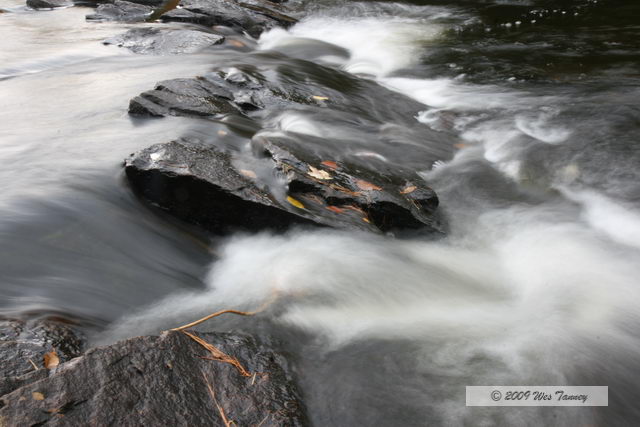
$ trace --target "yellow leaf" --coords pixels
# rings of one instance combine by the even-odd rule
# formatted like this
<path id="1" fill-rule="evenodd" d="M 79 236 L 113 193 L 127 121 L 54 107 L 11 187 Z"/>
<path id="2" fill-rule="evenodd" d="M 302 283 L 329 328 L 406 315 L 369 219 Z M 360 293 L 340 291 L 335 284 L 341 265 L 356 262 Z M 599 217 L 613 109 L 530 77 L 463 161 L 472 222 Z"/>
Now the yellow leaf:
<path id="1" fill-rule="evenodd" d="M 60 362 L 59 358 L 56 353 L 55 351 L 50 351 L 52 352 L 45 353 L 43 359 L 44 357 L 44 367 L 47 369 L 52 369 L 58 366 Z"/>
<path id="2" fill-rule="evenodd" d="M 287 196 L 286 200 L 292 205 L 300 209 L 305 209 L 304 205 L 301 202 L 290 196 Z"/>
<path id="3" fill-rule="evenodd" d="M 32 395 L 33 399 L 36 400 L 40 401 L 45 399 L 44 395 L 42 393 L 38 392 L 33 392 Z"/>
<path id="4" fill-rule="evenodd" d="M 327 172 L 323 170 L 318 169 L 310 165 L 309 166 L 309 170 L 308 175 L 317 179 L 324 180 L 332 179 L 332 176 Z"/>
<path id="5" fill-rule="evenodd" d="M 239 170 L 239 171 L 243 176 L 254 179 L 258 177 L 257 176 L 256 173 L 250 170 L 242 169 Z"/>
<path id="6" fill-rule="evenodd" d="M 329 99 L 328 97 L 320 96 L 313 96 L 311 97 L 315 100 L 321 101 L 325 101 Z"/>
<path id="7" fill-rule="evenodd" d="M 417 189 L 417 187 L 413 185 L 405 187 L 402 191 L 399 192 L 402 194 L 407 194 L 411 193 Z"/>
<path id="8" fill-rule="evenodd" d="M 379 191 L 383 189 L 382 188 L 366 181 L 362 180 L 356 180 L 356 185 L 362 190 L 368 191 L 375 190 Z"/>

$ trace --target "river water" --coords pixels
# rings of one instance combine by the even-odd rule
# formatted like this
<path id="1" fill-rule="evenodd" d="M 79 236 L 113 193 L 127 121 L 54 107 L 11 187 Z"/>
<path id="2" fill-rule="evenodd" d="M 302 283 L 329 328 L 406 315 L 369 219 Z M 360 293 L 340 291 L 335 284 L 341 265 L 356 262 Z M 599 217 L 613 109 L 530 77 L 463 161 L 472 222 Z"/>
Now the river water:
<path id="1" fill-rule="evenodd" d="M 78 7 L 42 12 L 29 11 L 17 0 L 0 0 L 0 71 L 0 163 L 0 315 L 60 314 L 87 326 L 92 342 L 101 344 L 177 326 L 222 308 L 251 309 L 276 298 L 266 311 L 253 318 L 215 319 L 202 329 L 243 330 L 269 336 L 294 364 L 311 419 L 316 425 L 354 426 L 359 425 L 639 425 L 640 371 L 640 23 L 640 8 L 636 1 L 535 1 L 294 2 L 292 8 L 305 11 L 305 18 L 289 30 L 274 29 L 262 35 L 249 62 L 275 51 L 292 58 L 305 59 L 363 76 L 425 104 L 422 113 L 404 119 L 453 136 L 454 146 L 434 148 L 434 160 L 417 168 L 438 193 L 449 230 L 446 239 L 398 239 L 338 231 L 293 230 L 285 235 L 257 234 L 215 238 L 152 212 L 131 194 L 122 174 L 122 160 L 133 151 L 184 135 L 210 135 L 225 124 L 173 117 L 156 120 L 134 120 L 127 115 L 128 100 L 163 79 L 193 76 L 224 63 L 245 61 L 243 54 L 226 46 L 185 56 L 140 56 L 100 42 L 132 25 L 84 22 L 91 9 Z M 409 147 L 444 144 L 399 122 L 344 119 L 284 110 L 266 126 L 302 139 L 310 135 L 337 144 L 344 139 L 372 140 L 372 152 L 380 147 L 380 133 L 397 148 L 393 155 L 413 165 Z M 609 408 L 466 408 L 465 385 L 608 385 Z M 385 102 L 371 94 L 372 108 Z"/>

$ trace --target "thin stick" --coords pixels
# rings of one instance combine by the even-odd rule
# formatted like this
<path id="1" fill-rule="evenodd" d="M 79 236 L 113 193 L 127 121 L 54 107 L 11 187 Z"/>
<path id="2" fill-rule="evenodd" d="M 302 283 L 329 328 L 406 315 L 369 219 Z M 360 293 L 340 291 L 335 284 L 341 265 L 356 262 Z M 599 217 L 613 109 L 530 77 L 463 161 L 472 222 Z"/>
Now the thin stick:
<path id="1" fill-rule="evenodd" d="M 29 361 L 36 371 L 40 369 L 39 368 L 31 359 L 28 359 Z"/>
<path id="2" fill-rule="evenodd" d="M 245 312 L 231 309 L 225 309 L 227 310 L 222 310 L 209 315 L 205 317 L 190 323 L 177 328 L 171 329 L 171 331 L 182 331 L 202 323 L 212 318 L 228 313 L 235 314 L 243 316 L 251 316 L 257 313 L 258 311 L 249 312 Z"/>
<path id="3" fill-rule="evenodd" d="M 231 427 L 234 422 L 228 419 L 223 409 L 216 399 L 215 392 L 213 389 L 206 376 L 203 371 L 203 373 L 202 374 L 210 394 L 213 400 L 226 427 Z"/>
<path id="4" fill-rule="evenodd" d="M 242 316 L 252 316 L 263 311 L 270 305 L 274 302 L 278 295 L 277 290 L 268 300 L 257 309 L 253 311 L 247 312 L 231 309 L 222 310 L 209 315 L 190 323 L 177 328 L 171 329 L 171 331 L 182 331 L 202 323 L 208 320 L 226 313 L 234 314 Z"/>

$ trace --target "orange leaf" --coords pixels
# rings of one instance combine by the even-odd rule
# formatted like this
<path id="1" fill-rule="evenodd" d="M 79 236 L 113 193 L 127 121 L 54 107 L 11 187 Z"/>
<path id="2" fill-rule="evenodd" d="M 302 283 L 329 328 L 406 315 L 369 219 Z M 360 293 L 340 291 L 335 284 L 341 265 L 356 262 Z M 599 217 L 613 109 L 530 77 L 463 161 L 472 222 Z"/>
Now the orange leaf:
<path id="1" fill-rule="evenodd" d="M 399 192 L 402 194 L 408 194 L 416 190 L 417 188 L 417 187 L 413 185 L 405 187 L 402 191 Z"/>
<path id="2" fill-rule="evenodd" d="M 455 148 L 460 149 L 467 147 L 467 144 L 461 143 L 457 143 L 453 145 Z"/>
<path id="3" fill-rule="evenodd" d="M 44 395 L 42 393 L 38 392 L 33 392 L 32 395 L 33 399 L 36 400 L 40 401 L 45 399 Z"/>
<path id="4" fill-rule="evenodd" d="M 54 351 L 49 352 L 44 354 L 44 367 L 47 369 L 52 369 L 58 366 L 60 362 L 59 358 L 54 349 Z"/>
<path id="5" fill-rule="evenodd" d="M 336 213 L 340 214 L 345 212 L 344 209 L 342 209 L 336 206 L 326 206 L 326 210 L 327 209 L 335 213 Z"/>
<path id="6" fill-rule="evenodd" d="M 336 169 L 338 169 L 338 165 L 336 162 L 332 161 L 322 161 L 321 164 L 335 170 Z"/>
<path id="7" fill-rule="evenodd" d="M 383 189 L 369 182 L 362 180 L 356 180 L 356 185 L 362 190 L 368 191 L 375 190 L 379 191 Z"/>

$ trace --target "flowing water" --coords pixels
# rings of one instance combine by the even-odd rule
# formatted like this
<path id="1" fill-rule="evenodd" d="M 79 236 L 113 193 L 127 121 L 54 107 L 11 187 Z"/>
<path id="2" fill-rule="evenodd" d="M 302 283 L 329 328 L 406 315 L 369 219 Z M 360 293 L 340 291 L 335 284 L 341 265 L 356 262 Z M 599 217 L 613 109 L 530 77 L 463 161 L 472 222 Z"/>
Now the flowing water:
<path id="1" fill-rule="evenodd" d="M 310 416 L 315 425 L 353 426 L 358 425 L 638 425 L 640 389 L 640 140 L 640 6 L 634 1 L 533 1 L 293 2 L 306 17 L 288 31 L 276 29 L 262 35 L 253 53 L 246 55 L 227 46 L 183 56 L 137 56 L 100 41 L 130 27 L 123 24 L 88 24 L 83 17 L 92 10 L 78 7 L 44 12 L 28 11 L 19 0 L 0 0 L 0 79 L 0 179 L 0 314 L 58 313 L 93 327 L 92 342 L 102 343 L 177 326 L 221 308 L 252 309 L 275 299 L 265 312 L 253 318 L 216 318 L 202 329 L 234 329 L 271 336 L 294 364 Z M 338 231 L 293 230 L 285 235 L 257 234 L 215 239 L 152 212 L 132 195 L 122 175 L 121 160 L 135 150 L 183 135 L 210 136 L 225 123 L 174 118 L 135 121 L 126 114 L 128 100 L 163 79 L 196 75 L 214 67 L 269 59 L 295 71 L 310 61 L 365 77 L 425 104 L 423 112 L 412 118 L 371 92 L 361 117 L 285 110 L 266 120 L 261 132 L 281 132 L 295 139 L 318 138 L 339 151 L 343 141 L 357 141 L 369 149 L 355 153 L 414 166 L 438 193 L 449 231 L 445 239 L 399 239 Z M 465 408 L 465 385 L 564 385 L 608 385 L 609 408 Z M 428 149 L 434 160 L 417 165 L 411 146 Z M 332 88 L 349 82 L 332 80 Z"/>

